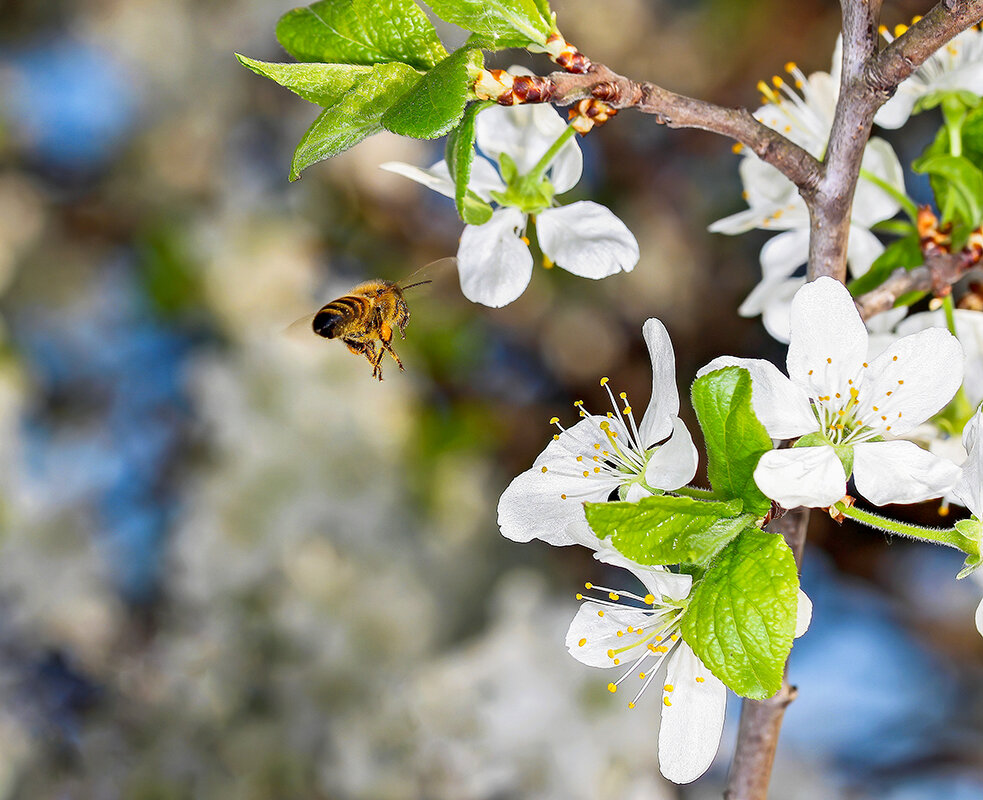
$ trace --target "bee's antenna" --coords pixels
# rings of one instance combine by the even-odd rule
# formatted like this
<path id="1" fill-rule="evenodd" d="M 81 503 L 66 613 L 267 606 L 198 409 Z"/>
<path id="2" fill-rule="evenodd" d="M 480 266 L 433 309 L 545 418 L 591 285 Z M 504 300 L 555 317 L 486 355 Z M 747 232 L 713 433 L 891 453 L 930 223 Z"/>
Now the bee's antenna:
<path id="1" fill-rule="evenodd" d="M 400 288 L 404 291 L 408 289 L 427 284 L 432 283 L 432 279 L 428 280 L 420 281 Z"/>

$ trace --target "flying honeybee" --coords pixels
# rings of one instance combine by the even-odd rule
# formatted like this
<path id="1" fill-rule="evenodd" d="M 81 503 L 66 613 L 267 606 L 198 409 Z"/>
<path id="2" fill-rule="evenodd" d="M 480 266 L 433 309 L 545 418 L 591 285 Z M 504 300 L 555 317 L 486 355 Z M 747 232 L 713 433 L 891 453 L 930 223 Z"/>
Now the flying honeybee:
<path id="1" fill-rule="evenodd" d="M 415 280 L 438 267 L 456 262 L 453 257 L 429 263 L 400 282 L 379 279 L 367 281 L 356 286 L 347 294 L 328 303 L 315 313 L 298 321 L 291 328 L 309 325 L 316 335 L 329 339 L 340 339 L 352 353 L 363 355 L 373 367 L 373 377 L 383 380 L 381 360 L 387 352 L 403 372 L 404 367 L 392 346 L 394 328 L 398 329 L 403 339 L 411 315 L 403 294 L 406 290 L 425 284 L 431 283 L 431 279 Z"/>

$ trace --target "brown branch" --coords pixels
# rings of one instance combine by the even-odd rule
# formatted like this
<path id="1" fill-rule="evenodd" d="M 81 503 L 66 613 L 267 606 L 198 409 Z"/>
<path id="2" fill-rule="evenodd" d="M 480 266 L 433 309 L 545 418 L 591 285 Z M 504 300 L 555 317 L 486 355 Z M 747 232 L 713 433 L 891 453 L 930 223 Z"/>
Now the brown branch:
<path id="1" fill-rule="evenodd" d="M 960 254 L 940 254 L 926 260 L 926 265 L 909 270 L 900 267 L 880 286 L 856 299 L 856 305 L 865 320 L 893 308 L 897 299 L 911 292 L 933 292 L 944 295 L 944 287 L 948 287 L 973 272 L 972 265 L 968 266 Z M 982 277 L 983 271 L 976 270 Z"/>
<path id="2" fill-rule="evenodd" d="M 768 787 L 784 713 L 796 696 L 798 690 L 787 681 L 787 666 L 781 689 L 772 697 L 762 701 L 743 700 L 737 743 L 724 795 L 725 800 L 766 800 Z M 799 508 L 772 522 L 768 529 L 783 535 L 793 552 L 796 562 L 800 567 L 810 513 L 808 508 Z"/>
<path id="3" fill-rule="evenodd" d="M 675 93 L 649 82 L 638 83 L 616 73 L 603 64 L 594 64 L 586 74 L 553 73 L 549 77 L 552 87 L 551 102 L 557 105 L 569 105 L 586 98 L 596 98 L 616 109 L 633 108 L 656 117 L 657 122 L 672 128 L 694 128 L 717 133 L 740 142 L 760 158 L 778 169 L 797 186 L 804 197 L 810 197 L 821 176 L 821 164 L 803 149 L 756 119 L 745 109 L 728 108 Z"/>
<path id="4" fill-rule="evenodd" d="M 983 0 L 942 0 L 916 24 L 882 51 L 877 52 L 878 22 L 881 0 L 841 0 L 843 15 L 843 50 L 841 86 L 821 180 L 813 198 L 805 198 L 809 206 L 811 223 L 809 279 L 827 274 L 845 283 L 847 247 L 853 199 L 863 156 L 877 110 L 891 97 L 900 83 L 954 36 L 983 19 Z"/>

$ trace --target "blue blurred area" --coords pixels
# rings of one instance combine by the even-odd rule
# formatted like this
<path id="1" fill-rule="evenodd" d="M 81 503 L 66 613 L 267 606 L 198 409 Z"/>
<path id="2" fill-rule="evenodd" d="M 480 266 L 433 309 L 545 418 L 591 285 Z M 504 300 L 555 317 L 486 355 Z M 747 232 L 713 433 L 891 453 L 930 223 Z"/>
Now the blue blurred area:
<path id="1" fill-rule="evenodd" d="M 121 592 L 129 601 L 140 602 L 152 598 L 160 571 L 161 546 L 177 501 L 169 467 L 182 441 L 189 411 L 182 384 L 182 367 L 192 339 L 180 330 L 159 320 L 134 275 L 126 258 L 105 266 L 89 291 L 74 304 L 59 309 L 37 308 L 15 315 L 14 336 L 36 381 L 39 402 L 27 422 L 26 451 L 30 479 L 54 506 L 90 508 L 97 516 L 101 542 Z"/>
<path id="2" fill-rule="evenodd" d="M 107 52 L 69 38 L 51 38 L 7 52 L 0 51 L 0 65 L 9 71 L 11 79 L 7 81 L 2 114 L 20 135 L 28 151 L 37 159 L 53 166 L 75 170 L 91 168 L 108 161 L 118 154 L 121 142 L 134 126 L 138 109 L 138 92 L 131 75 Z"/>

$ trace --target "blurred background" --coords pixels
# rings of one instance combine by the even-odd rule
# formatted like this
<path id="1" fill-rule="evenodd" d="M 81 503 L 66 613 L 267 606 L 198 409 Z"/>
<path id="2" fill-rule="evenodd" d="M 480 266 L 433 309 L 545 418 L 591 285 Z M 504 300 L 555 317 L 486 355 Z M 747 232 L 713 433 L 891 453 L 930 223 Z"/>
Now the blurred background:
<path id="1" fill-rule="evenodd" d="M 575 420 L 574 398 L 600 408 L 602 374 L 643 407 L 652 384 L 639 327 L 649 315 L 663 319 L 674 338 L 682 392 L 700 366 L 719 353 L 784 359 L 784 350 L 735 308 L 758 279 L 759 231 L 736 239 L 707 234 L 708 223 L 742 207 L 736 160 L 728 143 L 704 133 L 668 131 L 629 111 L 583 141 L 587 177 L 566 200 L 590 196 L 616 210 L 640 240 L 642 259 L 635 271 L 596 283 L 540 268 L 520 301 L 498 311 L 464 301 L 453 272 L 410 299 L 413 319 L 399 351 L 408 371 L 373 381 L 368 364 L 332 342 L 297 343 L 280 334 L 290 323 L 369 277 L 403 278 L 425 263 L 454 253 L 461 227 L 448 200 L 376 167 L 388 159 L 428 166 L 443 146 L 380 135 L 288 184 L 289 154 L 315 115 L 313 106 L 238 66 L 231 53 L 283 61 L 272 27 L 293 0 L 0 0 L 0 798 L 491 800 L 713 798 L 722 791 L 739 708 L 733 703 L 718 761 L 703 780 L 683 789 L 663 782 L 656 763 L 658 707 L 647 702 L 631 713 L 604 689 L 608 677 L 569 658 L 562 643 L 583 580 L 624 583 L 580 550 L 506 542 L 496 528 L 496 498 L 545 446 L 551 415 Z M 813 626 L 792 653 L 791 677 L 801 694 L 786 716 L 771 795 L 776 798 L 974 799 L 983 796 L 983 644 L 972 623 L 979 585 L 954 581 L 960 556 L 835 525 L 814 513 L 803 581 L 816 606 Z M 592 57 L 624 73 L 727 104 L 757 104 L 756 83 L 795 59 L 807 72 L 828 68 L 840 10 L 833 0 L 604 1 L 601 25 L 596 1 L 554 0 L 564 34 Z M 931 119 L 891 139 L 909 161 L 935 133 Z M 906 21 L 929 3 L 887 3 L 886 23 Z M 917 519 L 936 520 L 936 505 L 926 504 Z M 449 45 L 462 34 L 443 25 Z"/>

